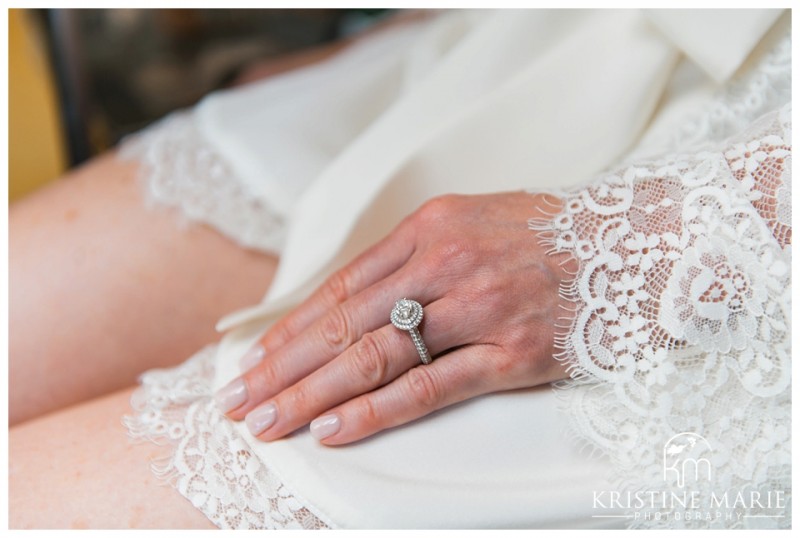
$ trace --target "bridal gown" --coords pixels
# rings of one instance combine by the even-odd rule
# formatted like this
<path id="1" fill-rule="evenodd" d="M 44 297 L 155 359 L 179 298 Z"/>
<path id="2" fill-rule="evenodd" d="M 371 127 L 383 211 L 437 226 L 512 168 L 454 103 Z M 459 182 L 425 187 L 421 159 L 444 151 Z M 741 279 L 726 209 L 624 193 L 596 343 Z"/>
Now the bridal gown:
<path id="1" fill-rule="evenodd" d="M 469 10 L 445 11 L 371 35 L 323 63 L 240 88 L 213 93 L 194 108 L 171 115 L 123 144 L 122 155 L 142 161 L 144 187 L 153 203 L 179 207 L 187 220 L 209 224 L 245 247 L 281 254 L 280 266 L 262 303 L 220 319 L 221 344 L 206 347 L 177 368 L 145 372 L 125 422 L 132 438 L 164 443 L 164 457 L 152 467 L 219 527 L 230 528 L 704 527 L 790 527 L 790 511 L 745 503 L 733 517 L 701 505 L 691 512 L 661 504 L 610 503 L 611 492 L 674 491 L 688 485 L 666 479 L 666 454 L 681 451 L 680 435 L 707 448 L 714 475 L 695 484 L 700 493 L 779 490 L 790 500 L 790 299 L 791 55 L 789 14 L 779 11 Z M 479 397 L 346 447 L 322 447 L 305 428 L 280 441 L 262 443 L 216 409 L 211 395 L 238 374 L 238 360 L 272 322 L 310 293 L 330 272 L 379 239 L 428 198 L 450 192 L 475 193 L 520 190 L 550 190 L 566 200 L 562 213 L 530 222 L 531 239 L 578 259 L 581 270 L 560 290 L 575 306 L 575 318 L 559 333 L 557 358 L 570 365 L 571 381 Z"/>

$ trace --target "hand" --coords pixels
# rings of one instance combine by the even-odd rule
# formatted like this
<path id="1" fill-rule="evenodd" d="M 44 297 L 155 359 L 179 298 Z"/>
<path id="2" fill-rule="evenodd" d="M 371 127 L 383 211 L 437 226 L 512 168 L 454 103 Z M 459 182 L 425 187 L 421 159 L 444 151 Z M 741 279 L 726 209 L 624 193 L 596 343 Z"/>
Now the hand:
<path id="1" fill-rule="evenodd" d="M 562 255 L 548 256 L 527 224 L 528 218 L 545 216 L 539 208 L 559 209 L 560 201 L 553 197 L 519 192 L 472 196 L 451 195 L 433 199 L 403 221 L 391 234 L 332 275 L 313 295 L 273 326 L 243 359 L 247 371 L 219 392 L 216 400 L 232 420 L 245 419 L 251 432 L 264 442 L 278 439 L 311 422 L 311 433 L 328 446 L 352 442 L 408 422 L 446 406 L 484 393 L 533 386 L 567 377 L 565 366 L 553 358 L 555 325 L 571 312 L 560 307 L 559 282 L 568 276 L 573 261 Z M 397 300 L 406 297 L 424 306 L 424 318 L 419 329 L 434 361 L 423 366 L 409 334 L 389 324 L 389 314 Z"/>

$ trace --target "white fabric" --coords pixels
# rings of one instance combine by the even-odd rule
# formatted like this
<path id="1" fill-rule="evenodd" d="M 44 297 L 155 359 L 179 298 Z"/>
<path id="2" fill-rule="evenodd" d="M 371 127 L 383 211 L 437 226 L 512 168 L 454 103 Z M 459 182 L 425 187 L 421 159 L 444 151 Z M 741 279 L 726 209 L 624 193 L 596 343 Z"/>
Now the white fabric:
<path id="1" fill-rule="evenodd" d="M 677 50 L 650 28 L 649 23 L 637 11 L 513 11 L 489 12 L 471 20 L 476 27 L 441 58 L 433 71 L 376 119 L 364 136 L 358 137 L 320 175 L 298 201 L 290 226 L 281 265 L 269 290 L 269 299 L 279 301 L 304 286 L 313 286 L 331 265 L 340 265 L 387 233 L 396 222 L 433 196 L 449 192 L 471 193 L 548 186 L 556 176 L 561 184 L 575 184 L 613 162 L 635 141 L 651 114 L 679 56 Z M 270 301 L 248 315 L 223 320 L 220 330 L 270 310 Z M 207 101 L 220 117 L 229 117 L 225 98 Z M 362 224 L 359 234 L 349 234 L 359 220 Z M 229 136 L 250 136 L 234 128 Z M 465 17 L 460 11 L 449 17 Z M 593 87 L 587 100 L 587 84 Z M 324 237 L 317 231 L 325 227 Z"/>
<path id="2" fill-rule="evenodd" d="M 178 206 L 181 210 L 180 214 L 187 222 L 205 222 L 245 247 L 271 252 L 279 252 L 285 239 L 286 218 L 277 212 L 272 201 L 261 196 L 242 180 L 230 180 L 237 175 L 232 170 L 229 158 L 225 158 L 213 148 L 201 133 L 194 115 L 184 110 L 172 114 L 144 131 L 126 139 L 120 148 L 119 154 L 121 158 L 138 160 L 148 172 L 142 178 L 147 206 Z"/>
<path id="3" fill-rule="evenodd" d="M 567 209 L 546 222 L 534 221 L 530 225 L 555 252 L 567 252 L 582 265 L 574 280 L 561 288 L 563 296 L 574 303 L 576 317 L 556 340 L 562 352 L 556 357 L 570 365 L 572 380 L 560 384 L 573 424 L 583 437 L 614 455 L 618 483 L 641 491 L 667 489 L 661 469 L 662 448 L 674 434 L 690 431 L 713 441 L 713 481 L 703 477 L 702 486 L 717 492 L 750 488 L 764 493 L 780 483 L 788 491 L 791 463 L 789 447 L 791 408 L 791 310 L 790 245 L 791 105 L 761 117 L 750 128 L 714 151 L 677 154 L 655 161 L 634 162 L 608 172 L 588 188 L 560 193 Z M 704 521 L 671 521 L 666 517 L 654 524 L 671 527 L 703 527 Z M 743 513 L 772 517 L 777 511 L 749 506 Z M 707 496 L 696 508 L 713 512 L 713 502 Z M 681 492 L 685 484 L 668 483 L 671 490 Z"/>
<path id="4" fill-rule="evenodd" d="M 133 395 L 131 405 L 136 413 L 122 420 L 133 440 L 146 440 L 169 447 L 161 457 L 151 462 L 152 472 L 172 485 L 217 526 L 228 529 L 321 529 L 336 526 L 319 511 L 312 511 L 302 496 L 289 490 L 271 468 L 262 462 L 225 416 L 220 413 L 212 396 L 211 382 L 214 376 L 217 346 L 207 346 L 175 369 L 147 371 L 141 378 L 142 385 Z"/>
<path id="5" fill-rule="evenodd" d="M 256 193 L 282 201 L 279 213 L 291 219 L 279 270 L 264 304 L 227 317 L 219 326 L 231 330 L 216 351 L 213 382 L 190 397 L 177 386 L 161 394 L 162 408 L 139 402 L 153 423 L 177 401 L 206 409 L 211 391 L 236 376 L 238 359 L 278 313 L 304 296 L 325 274 L 386 233 L 399 219 L 429 197 L 446 192 L 484 192 L 525 188 L 566 187 L 589 179 L 634 148 L 633 155 L 656 155 L 680 137 L 686 111 L 700 104 L 713 107 L 714 82 L 706 76 L 708 58 L 701 69 L 681 56 L 680 48 L 638 11 L 452 12 L 433 21 L 390 32 L 375 41 L 384 53 L 371 56 L 369 41 L 343 54 L 338 60 L 244 89 L 210 96 L 195 113 L 197 127 L 212 151 L 224 155 L 240 180 Z M 314 513 L 311 526 L 378 527 L 516 527 L 624 525 L 626 520 L 593 518 L 592 491 L 612 488 L 607 457 L 591 459 L 563 439 L 555 395 L 547 388 L 483 397 L 354 445 L 332 449 L 317 444 L 305 430 L 273 444 L 254 441 L 242 423 L 225 426 L 247 454 L 277 476 L 303 517 Z M 757 105 L 738 106 L 730 123 L 707 121 L 709 135 L 731 135 L 787 94 L 761 87 Z M 728 37 L 740 56 L 762 37 L 764 22 Z M 212 517 L 217 508 L 202 510 L 223 526 L 274 526 L 245 518 Z M 318 124 L 300 112 L 310 110 L 332 115 L 331 102 L 343 103 L 335 109 L 336 125 Z M 163 425 L 148 429 L 139 416 L 129 424 L 140 436 L 157 438 Z M 573 422 L 576 435 L 591 438 L 592 427 Z M 597 444 L 618 460 L 613 443 Z M 693 35 L 677 42 L 702 42 L 702 36 Z M 700 126 L 707 108 L 691 117 Z M 349 78 L 356 64 L 365 76 Z M 205 507 L 209 497 L 200 495 L 195 505 Z M 598 405 L 589 410 L 590 418 L 605 409 Z M 726 25 L 725 14 L 708 23 Z M 574 406 L 573 419 L 587 410 Z M 184 419 L 196 429 L 203 425 Z"/>
<path id="6" fill-rule="evenodd" d="M 645 14 L 687 55 L 718 82 L 724 82 L 739 67 L 768 28 L 773 25 L 782 12 L 778 9 L 766 10 L 727 10 L 723 12 L 713 9 L 660 9 L 646 11 Z"/>

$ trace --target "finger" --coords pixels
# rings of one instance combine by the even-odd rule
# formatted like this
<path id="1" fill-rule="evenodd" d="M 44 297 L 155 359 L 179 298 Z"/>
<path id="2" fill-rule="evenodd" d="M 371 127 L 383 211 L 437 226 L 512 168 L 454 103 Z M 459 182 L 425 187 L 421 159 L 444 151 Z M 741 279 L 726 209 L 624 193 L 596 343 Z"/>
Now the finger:
<path id="1" fill-rule="evenodd" d="M 431 364 L 414 367 L 390 384 L 346 402 L 312 421 L 310 428 L 312 435 L 326 445 L 340 445 L 360 440 L 383 430 L 407 423 L 442 408 L 482 394 L 505 389 L 507 383 L 495 365 L 503 363 L 502 351 L 498 346 L 487 344 L 463 347 L 434 360 Z"/>
<path id="2" fill-rule="evenodd" d="M 367 334 L 338 357 L 310 375 L 257 407 L 247 415 L 246 420 L 251 433 L 266 441 L 277 439 L 307 424 L 313 419 L 334 406 L 389 383 L 420 363 L 420 358 L 409 335 L 391 325 L 385 325 L 379 329 Z M 456 312 L 452 302 L 441 300 L 430 305 L 421 329 L 423 336 L 430 334 L 427 344 L 432 355 L 466 342 L 469 332 L 444 320 L 452 320 Z"/>
<path id="3" fill-rule="evenodd" d="M 233 420 L 240 420 L 252 409 L 266 399 L 270 398 L 314 372 L 343 353 L 366 334 L 388 324 L 390 311 L 396 301 L 406 291 L 418 287 L 413 284 L 417 269 L 411 265 L 370 287 L 344 303 L 333 308 L 324 316 L 280 349 L 222 389 L 221 407 Z M 439 289 L 433 285 L 426 287 L 425 293 L 418 296 L 418 300 L 424 304 L 438 300 Z M 230 399 L 223 398 L 231 387 L 239 387 L 238 397 Z"/>
<path id="4" fill-rule="evenodd" d="M 260 340 L 252 354 L 257 359 L 278 349 L 301 333 L 332 308 L 340 304 L 401 268 L 413 254 L 415 243 L 411 227 L 400 225 L 384 239 L 365 251 L 344 267 L 335 272 L 307 299 L 271 327 Z"/>

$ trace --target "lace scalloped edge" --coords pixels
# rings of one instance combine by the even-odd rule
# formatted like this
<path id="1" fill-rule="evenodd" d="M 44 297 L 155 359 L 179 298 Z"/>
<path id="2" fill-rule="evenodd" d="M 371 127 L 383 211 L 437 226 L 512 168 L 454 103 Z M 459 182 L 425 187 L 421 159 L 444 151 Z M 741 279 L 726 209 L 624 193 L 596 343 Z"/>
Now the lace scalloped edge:
<path id="1" fill-rule="evenodd" d="M 557 400 L 557 408 L 566 418 L 560 435 L 582 456 L 592 460 L 602 460 L 611 462 L 606 478 L 615 491 L 637 491 L 649 487 L 638 478 L 635 462 L 626 464 L 617 457 L 613 450 L 592 437 L 590 427 L 581 427 L 582 418 L 574 406 L 580 395 L 575 392 L 584 389 L 600 389 L 614 397 L 608 383 L 598 379 L 582 366 L 568 343 L 577 325 L 577 319 L 575 315 L 559 318 L 554 339 L 555 352 L 552 357 L 561 363 L 569 377 L 550 383 Z M 537 205 L 536 209 L 545 216 L 528 219 L 528 228 L 535 232 L 539 244 L 546 249 L 547 256 L 560 255 L 564 256 L 563 264 L 576 263 L 578 267 L 576 271 L 561 279 L 558 290 L 559 296 L 569 306 L 559 305 L 563 309 L 575 314 L 579 312 L 581 301 L 577 289 L 578 280 L 583 263 L 571 250 L 557 248 L 551 234 L 555 231 L 551 225 L 554 218 L 560 213 L 559 206 L 548 203 L 545 196 L 544 201 L 549 207 Z M 628 518 L 627 528 L 672 528 L 667 519 L 646 521 L 634 519 Z M 569 193 L 563 189 L 546 190 L 546 194 L 565 198 Z M 791 507 L 791 485 L 785 486 L 787 506 Z M 780 522 L 780 528 L 791 527 L 791 512 L 788 517 Z M 757 486 L 775 483 L 775 478 L 767 476 Z"/>
<path id="2" fill-rule="evenodd" d="M 118 158 L 138 162 L 141 167 L 138 176 L 147 208 L 164 207 L 177 209 L 181 218 L 180 224 L 185 227 L 193 223 L 208 225 L 245 248 L 273 254 L 281 252 L 285 240 L 286 220 L 263 199 L 252 192 L 222 155 L 215 151 L 196 126 L 193 110 L 181 110 L 172 113 L 146 128 L 123 139 L 119 145 Z"/>
<path id="3" fill-rule="evenodd" d="M 559 232 L 554 222 L 563 211 L 563 206 L 550 202 L 545 195 L 536 208 L 541 215 L 528 220 L 528 228 L 535 232 L 538 242 L 548 256 L 563 255 L 562 265 L 574 264 L 578 267 L 560 280 L 558 288 L 559 298 L 566 303 L 559 306 L 571 314 L 557 319 L 553 358 L 562 363 L 569 377 L 551 384 L 556 394 L 559 410 L 566 415 L 564 435 L 578 452 L 589 458 L 609 457 L 612 463 L 608 476 L 609 481 L 619 490 L 638 490 L 648 485 L 635 476 L 635 462 L 628 461 L 627 465 L 615 455 L 614 449 L 593 438 L 593 430 L 589 424 L 581 425 L 586 418 L 574 406 L 584 394 L 575 392 L 584 389 L 597 389 L 613 398 L 612 389 L 608 387 L 614 383 L 603 382 L 585 368 L 570 343 L 578 324 L 577 315 L 581 310 L 583 301 L 578 290 L 579 278 L 585 268 L 585 262 L 580 260 L 572 248 L 559 245 L 556 240 Z M 791 488 L 774 475 L 782 469 L 781 464 L 772 464 L 771 471 L 752 483 L 760 487 L 770 484 L 781 484 L 787 493 L 787 499 L 791 502 Z M 670 527 L 666 521 L 640 521 L 633 519 L 628 523 L 629 528 L 650 527 Z M 566 200 L 574 194 L 574 189 L 550 189 L 540 192 Z M 784 389 L 780 394 L 776 394 L 778 406 L 785 404 L 784 397 L 788 389 Z M 791 525 L 791 517 L 779 522 L 779 526 Z"/>
<path id="4" fill-rule="evenodd" d="M 141 386 L 134 391 L 130 402 L 134 413 L 123 417 L 122 422 L 132 443 L 148 442 L 160 447 L 162 453 L 151 459 L 151 470 L 163 485 L 173 487 L 213 523 L 223 529 L 334 529 L 338 526 L 298 494 L 289 490 L 276 471 L 259 459 L 215 405 L 210 385 L 217 346 L 211 345 L 201 350 L 182 364 L 173 368 L 150 370 L 141 376 Z"/>

